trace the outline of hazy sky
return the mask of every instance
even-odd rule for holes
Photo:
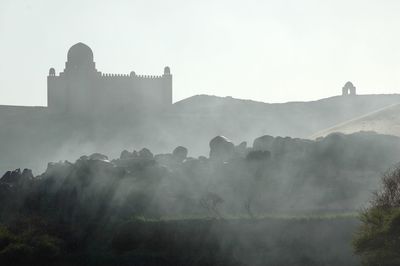
[[[197,0],[141,0],[112,1],[54,0],[0,0],[0,104],[21,105],[46,105],[46,78],[49,67],[55,67],[57,73],[63,70],[68,48],[76,42],[84,42],[92,48],[98,70],[107,73],[128,73],[133,69],[137,74],[162,75],[164,65],[169,65],[174,76],[174,101],[198,94],[208,94],[251,99],[268,102],[280,102],[315,99],[337,95],[346,81],[352,80],[360,94],[379,93],[400,93],[400,0],[281,0],[269,1]]]

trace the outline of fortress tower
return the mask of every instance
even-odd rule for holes
[[[86,45],[82,43],[77,43],[70,48],[67,55],[67,60],[64,71],[57,76],[54,68],[50,68],[47,80],[48,96],[48,106],[51,111],[66,113],[82,114],[91,113],[105,113],[114,111],[143,112],[157,112],[165,109],[172,105],[172,77],[169,67],[164,67],[164,74],[161,76],[142,76],[136,75],[133,71],[129,74],[103,74],[96,69],[92,50]]]

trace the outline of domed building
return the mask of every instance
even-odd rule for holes
[[[136,112],[137,111],[160,111],[172,105],[172,77],[169,66],[164,68],[164,74],[159,76],[147,76],[137,75],[133,70],[128,74],[109,74],[103,73],[97,70],[95,65],[93,52],[90,47],[83,43],[77,43],[70,48],[67,54],[67,60],[64,71],[57,75],[54,68],[49,69],[49,75],[47,79],[48,95],[48,106],[51,111],[64,113],[89,114],[110,113],[114,111]]]

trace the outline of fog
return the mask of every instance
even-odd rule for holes
[[[373,227],[386,220],[389,238],[397,241],[396,216],[389,212],[390,217],[376,222],[379,213],[373,210],[371,220],[360,210],[369,210],[372,195],[398,202],[396,178],[386,174],[387,195],[374,192],[380,187],[382,174],[399,166],[400,137],[394,129],[391,136],[361,129],[383,124],[397,129],[396,111],[400,96],[394,88],[400,85],[397,69],[399,39],[394,33],[400,22],[397,15],[400,3],[389,1],[304,1],[179,1],[74,1],[65,2],[51,1],[1,1],[0,6],[0,74],[0,265],[344,265],[367,265],[368,255],[355,256],[352,244],[358,227],[369,233],[367,222],[373,221]],[[347,135],[340,131],[344,124],[351,128]],[[357,244],[367,239],[358,233]]]
[[[144,265],[179,264],[185,261],[195,265],[212,264],[233,265],[263,265],[268,262],[277,265],[357,265],[358,260],[352,256],[349,244],[351,233],[357,225],[354,213],[367,205],[371,192],[378,187],[379,175],[387,169],[396,165],[400,152],[400,138],[364,132],[351,135],[335,134],[315,141],[267,136],[258,137],[250,147],[244,142],[236,145],[226,138],[218,135],[209,142],[209,155],[197,158],[187,157],[189,151],[181,145],[169,153],[155,154],[145,148],[138,151],[122,151],[118,158],[112,159],[99,153],[83,156],[73,162],[49,163],[44,174],[34,177],[30,170],[7,172],[1,179],[1,200],[0,217],[6,222],[28,223],[35,227],[32,237],[36,237],[43,229],[54,238],[55,250],[66,244],[67,250],[61,255],[52,249],[43,251],[52,259],[76,262],[71,255],[85,252],[85,264],[106,265],[109,260],[132,262],[138,260]],[[137,250],[151,251],[153,255],[149,256],[134,255]],[[106,250],[101,263],[95,260],[101,250]],[[40,251],[40,246],[31,242],[31,249]],[[12,232],[24,233],[23,227]],[[1,260],[8,261],[8,257],[0,256]],[[41,262],[41,256],[34,260]],[[330,241],[325,243],[324,236]],[[159,253],[166,257],[157,257]]]
[[[370,95],[351,98],[339,96],[315,102],[280,104],[267,104],[228,98],[219,98],[207,96],[197,96],[172,105],[168,112],[156,113],[143,113],[134,108],[129,112],[118,110],[108,110],[107,113],[101,112],[84,113],[76,115],[61,115],[46,109],[11,110],[6,107],[0,114],[0,124],[3,130],[0,131],[0,148],[3,152],[0,156],[0,168],[1,172],[18,168],[30,168],[37,174],[44,171],[48,163],[66,160],[72,161],[84,154],[99,152],[114,158],[118,157],[122,150],[139,150],[145,147],[156,153],[166,153],[181,145],[187,147],[191,157],[207,156],[209,152],[208,142],[217,135],[226,136],[237,144],[244,141],[250,144],[257,138],[264,135],[299,138],[307,138],[314,133],[339,123],[400,101],[399,95]]]
[[[62,99],[76,108],[61,113],[52,107],[37,109],[3,108],[1,139],[1,166],[5,171],[20,168],[33,168],[33,173],[28,170],[8,172],[0,179],[0,217],[3,224],[18,225],[9,227],[13,245],[26,244],[35,254],[41,252],[47,255],[34,257],[37,262],[60,261],[77,264],[76,257],[80,254],[85,258],[78,263],[97,265],[138,261],[145,265],[163,265],[188,263],[194,265],[264,265],[270,263],[277,265],[357,265],[359,259],[352,255],[350,244],[351,236],[358,224],[356,217],[357,211],[366,206],[373,191],[378,188],[381,173],[397,164],[400,153],[400,141],[398,137],[366,132],[349,135],[339,133],[315,140],[294,137],[299,135],[307,136],[316,130],[398,101],[398,95],[371,95],[367,96],[339,96],[315,102],[273,105],[236,99],[199,96],[172,105],[162,112],[153,112],[137,109],[123,110],[105,105],[101,108],[90,109],[90,99],[82,107],[73,101],[75,97]],[[8,250],[0,259],[5,262],[31,260],[30,256],[16,256]],[[42,231],[51,236],[51,248],[42,250],[42,242],[30,242],[30,239],[42,239]],[[136,255],[139,250],[150,252],[149,256]],[[217,134],[235,137],[232,141]],[[34,226],[35,230],[26,233],[28,226]],[[95,262],[102,253],[102,262]],[[278,136],[264,135],[265,131]],[[286,133],[293,137],[280,137]]]

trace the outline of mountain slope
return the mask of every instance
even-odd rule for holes
[[[316,133],[311,136],[311,138],[316,138],[325,136],[335,132],[339,132],[347,134],[362,131],[373,131],[380,134],[392,135],[396,136],[400,136],[400,104],[395,104],[390,106],[376,111],[351,120],[334,126]]]
[[[195,96],[185,99],[174,104],[174,115],[181,117],[190,117],[189,123],[205,123],[204,125],[209,128],[218,127],[222,130],[233,126],[236,130],[241,130],[242,140],[247,132],[251,131],[258,135],[264,134],[286,136],[301,137],[305,138],[316,132],[336,125],[344,121],[347,121],[393,104],[400,103],[400,94],[392,94],[390,95],[361,95],[345,97],[341,96],[337,96],[310,102],[294,102],[270,104],[248,100],[241,100],[228,97],[221,97],[202,95]]]

